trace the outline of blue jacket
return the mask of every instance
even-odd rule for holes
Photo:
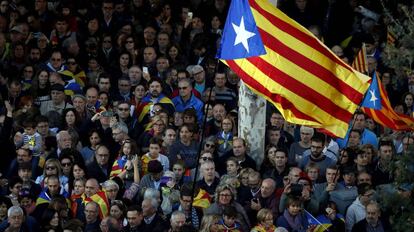
[[[192,94],[190,99],[186,102],[184,102],[180,95],[172,99],[172,101],[174,104],[177,112],[182,112],[187,109],[192,108],[193,108],[196,110],[197,114],[197,120],[200,124],[202,122],[203,116],[203,105],[204,105],[202,101]]]

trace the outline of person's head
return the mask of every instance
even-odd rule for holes
[[[195,131],[195,129],[193,125],[191,124],[183,124],[179,129],[179,138],[181,142],[186,144],[191,142],[193,139],[193,135]]]
[[[223,210],[223,220],[224,224],[228,227],[232,227],[234,224],[238,215],[238,213],[235,207],[231,205],[226,205]]]
[[[291,216],[297,216],[302,210],[302,201],[298,198],[293,197],[289,197],[287,201],[286,207],[288,212]]]
[[[352,167],[345,167],[342,171],[342,177],[345,185],[348,186],[354,186],[356,182],[356,170]]]
[[[55,209],[47,208],[43,213],[42,217],[41,218],[41,224],[45,226],[51,226],[52,228],[56,228],[58,227],[60,223],[60,219],[59,214]]]
[[[23,182],[29,182],[32,177],[32,167],[31,162],[23,162],[18,164],[18,175],[21,179],[22,177]]]
[[[311,140],[311,154],[313,157],[318,158],[322,156],[323,154],[323,150],[325,146],[325,137],[323,134],[319,133],[315,133]]]
[[[68,127],[73,127],[79,123],[80,119],[78,112],[74,109],[76,108],[68,108],[63,110],[62,115],[64,124]]]
[[[58,159],[53,158],[49,158],[51,159],[46,160],[44,167],[44,171],[43,173],[45,177],[48,176],[56,175],[61,176],[62,174],[62,168],[60,163]]]
[[[121,144],[124,140],[128,138],[128,128],[125,123],[121,122],[116,122],[112,127],[112,136],[115,142],[119,143]]]
[[[142,201],[142,208],[143,216],[146,217],[150,217],[156,213],[159,206],[159,201],[158,203],[157,199],[151,198],[152,199],[147,198]]]
[[[370,164],[370,161],[368,155],[361,149],[355,149],[354,152],[355,153],[354,162],[358,167],[365,167]]]
[[[110,212],[110,216],[114,217],[115,219],[119,221],[123,220],[125,215],[126,215],[127,211],[127,209],[125,205],[122,201],[118,200],[113,200],[111,201]]]
[[[72,173],[75,179],[78,178],[84,178],[86,174],[86,168],[83,162],[77,162],[73,164],[73,166]]]
[[[51,196],[57,196],[60,192],[60,184],[61,184],[58,176],[54,175],[46,177],[45,178],[45,186],[47,186],[48,191]]]
[[[62,150],[66,148],[71,148],[72,146],[72,137],[67,130],[63,130],[58,133],[57,133],[56,137],[57,143],[59,149]]]
[[[109,149],[104,145],[98,145],[95,152],[95,158],[98,164],[98,165],[103,166],[107,165],[109,160],[110,154]]]
[[[61,52],[57,50],[56,50],[52,52],[50,59],[50,63],[52,67],[56,70],[59,70],[61,67],[63,63],[62,56]]]
[[[85,195],[88,197],[90,197],[97,193],[99,190],[99,185],[98,181],[94,178],[91,178],[87,180],[85,186]]]
[[[262,180],[259,172],[253,170],[249,172],[248,171],[247,181],[247,185],[252,191],[256,192],[261,186],[261,184]],[[244,170],[246,170],[245,168]],[[242,172],[241,173],[242,175]]]
[[[180,231],[180,230],[185,223],[186,222],[186,218],[185,214],[181,211],[177,211],[179,210],[175,211],[171,214],[170,224],[171,222],[171,230],[174,231]]]
[[[218,185],[215,192],[215,202],[216,202],[221,205],[228,205],[233,201],[236,199],[236,191],[232,186],[228,185]]]
[[[162,140],[156,137],[154,137],[150,139],[149,144],[149,155],[154,159],[158,158],[159,157],[162,145]]]
[[[5,196],[0,196],[0,218],[6,218],[7,216],[7,211],[10,207],[14,206],[13,205],[10,198],[9,198]]]
[[[98,92],[99,94],[98,87],[96,86],[89,86],[88,88],[87,86],[86,94],[85,94],[87,101],[87,105],[90,106],[95,106],[98,100]]]
[[[83,177],[81,178],[76,178],[73,182],[73,189],[72,193],[78,195],[82,195],[85,191],[85,185],[86,181]]]
[[[70,173],[72,169],[73,163],[74,162],[72,156],[71,156],[68,154],[61,154],[60,158],[59,156],[59,160],[62,170],[62,174],[66,176],[70,176]]]
[[[22,188],[23,184],[23,180],[20,177],[16,176],[9,180],[8,186],[10,193],[17,197],[19,193]]]
[[[145,47],[143,51],[143,57],[144,63],[149,64],[154,63],[156,61],[157,55],[156,51],[154,47],[148,46],[150,47]]]
[[[166,72],[169,68],[170,67],[170,63],[169,59],[165,56],[159,56],[156,60],[156,67],[158,72],[162,73]]]
[[[369,164],[370,163],[371,163],[376,156],[377,158],[377,151],[375,147],[371,144],[363,144],[361,147],[361,149],[366,156]]]
[[[340,172],[337,166],[331,166],[327,168],[326,171],[325,176],[326,174],[326,179],[327,183],[336,183],[338,180],[340,176]]]
[[[316,164],[312,162],[310,163],[305,167],[305,171],[308,176],[311,180],[311,181],[315,182],[318,179],[319,175],[319,168],[317,164],[316,166]]]
[[[161,80],[160,80],[156,78],[152,78],[148,83],[149,88],[149,92],[152,98],[153,97],[159,97],[162,92],[162,84]]]
[[[407,134],[403,137],[402,142],[402,146],[403,144],[402,148],[403,152],[406,152],[410,149],[408,148],[414,144],[414,138],[409,134]]]
[[[215,165],[213,161],[206,160],[201,166],[201,169],[203,177],[206,181],[210,181],[214,180],[215,176]]]
[[[127,77],[122,77],[118,79],[118,85],[119,93],[123,95],[129,94],[131,90],[131,82],[129,78]]]
[[[370,226],[377,226],[377,224],[381,215],[381,211],[380,207],[378,203],[374,201],[372,201],[368,203],[366,207],[366,220]]]
[[[106,216],[108,217],[103,218],[100,224],[100,226],[101,232],[107,232],[116,231],[120,231],[120,226],[118,222],[115,218],[111,216]]]
[[[292,167],[289,172],[289,175],[288,173],[290,183],[294,183],[295,184],[297,183],[300,176],[300,174],[302,171],[300,168],[296,167]]]
[[[8,209],[7,214],[7,218],[9,225],[8,229],[11,231],[19,231],[23,223],[25,218],[23,209],[19,206],[12,206]]]
[[[104,73],[103,73],[98,76],[98,87],[100,91],[102,91],[109,92],[111,85],[110,80],[110,76]]]
[[[118,103],[117,110],[117,114],[118,114],[120,119],[123,120],[127,120],[130,116],[130,103],[126,101],[122,101]]]
[[[268,228],[272,226],[273,224],[273,214],[271,210],[266,208],[262,208],[264,209],[260,209],[257,214],[257,219],[258,223],[262,225],[266,228]]]
[[[113,180],[106,180],[102,185],[102,187],[105,192],[108,199],[111,200],[111,201],[116,199],[119,189],[119,185]]]
[[[271,146],[272,145],[277,146],[281,137],[281,130],[276,127],[272,126],[267,129],[267,140]]]
[[[53,84],[51,87],[51,98],[52,102],[56,105],[62,104],[65,100],[66,94],[65,96],[64,90],[64,86],[61,84]],[[52,74],[51,76],[53,76]]]
[[[273,126],[279,129],[283,129],[284,123],[285,121],[283,117],[280,112],[276,111],[277,112],[273,112],[270,117],[270,126]]]
[[[217,103],[219,104],[215,104],[213,108],[213,116],[216,121],[221,122],[224,118],[226,114],[226,110],[224,106],[224,105]]]
[[[221,122],[221,128],[224,132],[229,133],[227,132],[232,132],[232,131],[235,126],[235,124],[233,120],[230,116],[226,116]]]
[[[164,145],[169,146],[171,146],[176,140],[177,134],[174,128],[172,127],[167,127],[164,131],[163,135],[163,139]]]
[[[206,139],[205,140],[204,144],[203,149],[205,152],[213,153],[215,152],[216,144],[216,138],[215,136],[211,136]]]
[[[135,228],[142,224],[143,216],[143,210],[140,206],[136,205],[132,205],[128,207],[127,212],[127,221],[131,228]]]
[[[217,232],[219,231],[218,225],[219,219],[220,219],[218,215],[214,214],[209,214],[211,215],[204,215],[201,222],[200,227],[200,231],[204,231]]]
[[[285,168],[287,164],[288,160],[288,154],[287,150],[282,148],[277,148],[279,149],[274,150],[274,154],[273,157],[270,153],[271,153],[272,146],[269,150],[269,155],[268,153],[269,159],[272,157],[273,159],[273,163],[275,167],[280,168]]]
[[[276,188],[276,184],[274,180],[270,178],[267,178],[262,181],[260,192],[261,192],[261,197],[266,198],[270,197],[275,194],[274,193]]]
[[[241,158],[245,156],[247,151],[247,146],[245,140],[239,137],[233,139],[233,153],[235,157]]]
[[[370,201],[374,199],[375,195],[375,191],[372,186],[372,185],[366,183],[362,183],[357,186],[358,194],[359,199],[362,205],[366,206]]]
[[[216,87],[220,88],[224,88],[227,80],[226,75],[226,73],[224,72],[216,72],[214,78],[214,82]]]
[[[387,139],[381,139],[378,146],[379,147],[378,152],[379,156],[379,160],[383,165],[387,164],[388,165],[391,161],[393,159],[394,153],[394,146],[392,141]]]
[[[123,142],[121,150],[122,154],[129,156],[131,156],[135,155],[139,153],[138,147],[135,141],[131,139],[127,139]]]
[[[349,132],[348,147],[355,148],[359,146],[361,142],[361,131],[359,130],[353,129]]]
[[[161,179],[163,172],[163,167],[160,161],[156,160],[151,160],[148,164],[148,171],[151,175],[152,179],[156,180],[154,181],[159,181]]]
[[[91,201],[87,203],[86,204],[84,211],[86,222],[86,224],[91,224],[95,223],[98,219],[99,213],[99,206],[96,202],[92,201]]]
[[[357,130],[361,130],[365,129],[366,119],[366,117],[364,113],[360,111],[358,111],[354,114],[353,127],[353,128]]]
[[[177,182],[179,182],[183,176],[184,174],[185,169],[185,165],[183,161],[181,160],[177,160],[172,166],[172,170],[175,176]]]
[[[226,168],[227,174],[234,176],[237,176],[238,174],[238,172],[241,167],[237,160],[233,157],[229,157],[226,162]]]
[[[35,134],[36,130],[35,131],[36,126],[36,122],[33,120],[29,118],[23,121],[22,125],[24,129],[24,133],[31,136]]]

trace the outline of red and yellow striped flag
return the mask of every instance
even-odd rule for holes
[[[209,207],[211,203],[210,195],[203,189],[200,189],[197,195],[193,200],[193,201],[192,205],[195,207],[203,208],[205,209]]]
[[[353,68],[358,71],[365,74],[368,74],[368,65],[367,61],[366,48],[365,43],[362,43],[362,47],[361,48],[355,57],[353,62],[352,65]]]
[[[362,111],[375,121],[385,127],[392,128],[390,129],[408,131],[414,130],[414,119],[406,115],[396,113],[393,109],[390,102],[386,91],[379,78],[377,78],[380,93],[380,97],[382,108],[379,110],[375,110],[371,108],[361,107]]]
[[[396,41],[396,37],[394,33],[389,29],[387,31],[387,45],[389,45],[394,46]]]
[[[99,215],[101,219],[102,219],[109,215],[110,205],[107,197],[105,192],[103,191],[98,191],[98,192],[90,197],[85,199],[84,202],[85,205],[89,202],[93,201],[97,203],[99,206]]]
[[[345,137],[351,119],[353,114],[360,104],[369,86],[370,78],[356,71],[336,56],[309,31],[277,9],[266,0],[245,0],[232,1],[227,20],[223,35],[222,47],[219,52],[228,54],[237,53],[236,49],[243,48],[239,44],[244,46],[247,56],[240,58],[225,58],[219,55],[230,68],[253,90],[274,104],[288,122],[319,128],[339,137]],[[264,55],[256,56],[248,55],[253,53],[257,45],[256,34],[252,29],[251,22],[247,22],[250,13],[246,10],[251,11],[261,39],[266,51]],[[237,36],[230,34],[227,38],[237,38],[226,45],[226,33],[233,33],[234,30]],[[246,12],[231,12],[233,9],[242,9]],[[241,4],[234,7],[233,4]],[[239,6],[243,3],[247,6]]]

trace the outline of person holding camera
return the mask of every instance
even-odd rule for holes
[[[276,196],[275,192],[276,188],[276,183],[273,179],[269,178],[267,178],[262,181],[260,188],[260,191],[257,197],[254,197],[251,201],[251,209],[257,212],[261,209],[264,208],[270,209],[272,213],[274,218],[275,218],[279,215],[279,211],[278,207],[279,205],[279,200]]]

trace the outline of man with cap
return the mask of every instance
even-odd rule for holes
[[[148,170],[149,174],[146,174],[141,180],[140,185],[142,189],[151,188],[157,189],[159,190],[160,188],[161,178],[163,174],[163,167],[159,160],[151,160],[148,164]]]
[[[65,98],[64,87],[62,84],[53,84],[51,87],[51,100],[46,101],[41,103],[40,110],[41,114],[46,116],[50,111],[54,111],[62,115],[62,111],[67,108],[72,108],[74,107],[70,104],[65,102]]]

